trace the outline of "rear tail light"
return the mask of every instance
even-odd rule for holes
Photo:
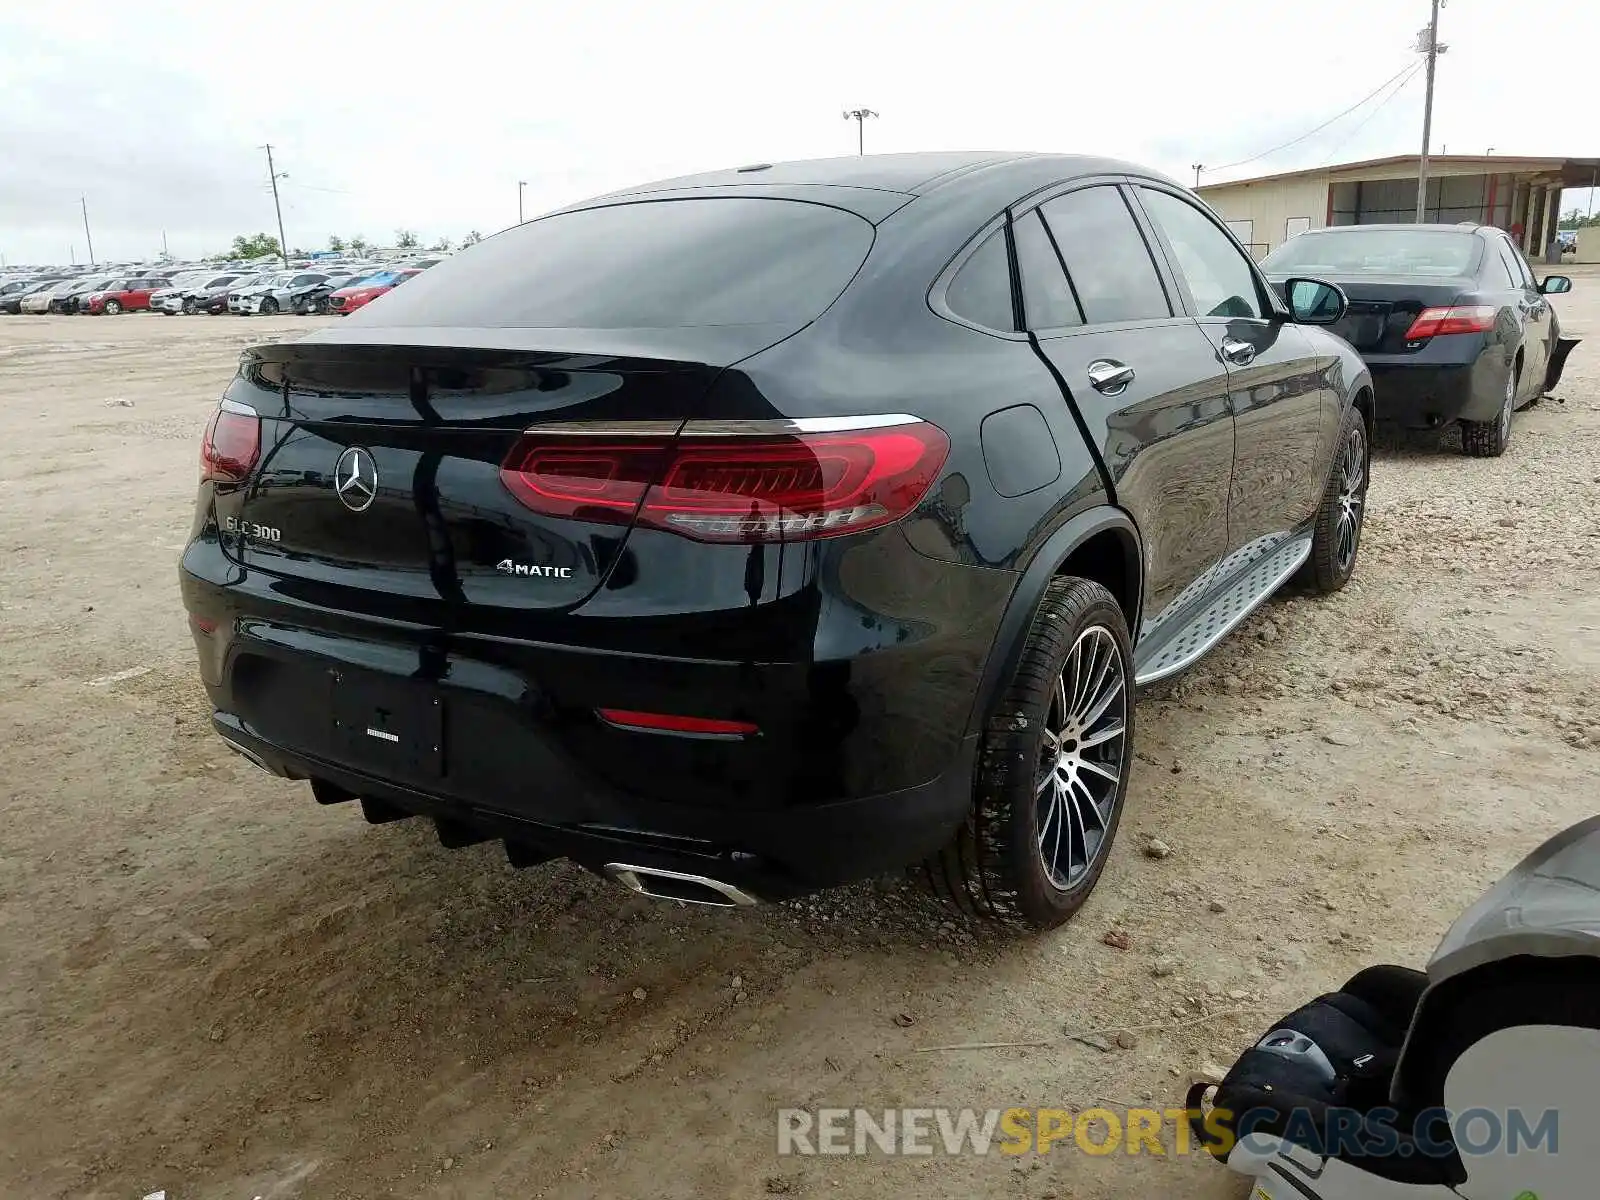
[[[202,480],[236,484],[247,478],[256,464],[260,449],[260,420],[255,411],[237,402],[222,400],[205,431],[201,453]]]
[[[744,737],[758,732],[758,727],[753,723],[630,710],[602,708],[597,710],[602,719],[615,726],[643,731],[717,737]]]
[[[688,422],[681,431],[626,436],[529,430],[500,468],[503,482],[522,504],[540,514],[614,524],[641,524],[704,541],[744,543],[812,539],[862,531],[897,521],[917,506],[936,479],[948,456],[949,440],[938,427],[908,416],[789,422]]]
[[[1428,308],[1422,311],[1410,326],[1405,335],[1405,341],[1421,341],[1432,337],[1456,334],[1489,332],[1495,328],[1498,310],[1492,306],[1452,306]]]

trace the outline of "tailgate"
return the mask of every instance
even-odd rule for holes
[[[686,417],[703,415],[706,395],[721,363],[636,355],[406,346],[296,343],[251,351],[226,397],[255,410],[262,419],[260,465],[245,488],[216,490],[214,503],[232,555],[249,567],[339,590],[320,593],[323,603],[357,611],[412,611],[430,601],[535,611],[570,609],[594,593],[620,558],[630,530],[624,525],[538,515],[522,505],[500,478],[501,463],[532,425],[602,422],[609,427],[673,434]]]

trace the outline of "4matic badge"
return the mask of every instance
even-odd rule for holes
[[[509,575],[567,579],[572,578],[573,569],[568,567],[540,566],[515,562],[507,557],[496,564],[496,570]]]

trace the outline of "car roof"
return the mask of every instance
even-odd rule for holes
[[[1340,225],[1305,231],[1305,234],[1325,234],[1360,230],[1442,232],[1462,234],[1485,234],[1499,231],[1494,227],[1471,222],[1451,223],[1425,223],[1400,222],[1396,223],[1364,223],[1357,225]]]
[[[765,163],[662,180],[616,191],[560,210],[565,212],[619,202],[712,195],[813,199],[850,210],[870,220],[882,220],[915,197],[939,194],[947,203],[971,202],[975,210],[1005,205],[1035,189],[1076,178],[1106,175],[1127,175],[1173,182],[1160,174],[1128,162],[1096,156],[983,151],[890,154]]]

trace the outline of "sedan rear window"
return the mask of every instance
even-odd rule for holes
[[[1271,272],[1298,270],[1345,274],[1376,274],[1430,276],[1461,276],[1475,271],[1482,240],[1474,234],[1442,230],[1408,229],[1397,230],[1349,227],[1308,233],[1293,238],[1263,260],[1261,269]]]
[[[666,328],[810,321],[830,305],[854,276],[872,245],[873,227],[862,218],[836,208],[783,199],[707,197],[622,204],[555,215],[520,225],[430,268],[386,298],[381,310],[384,325],[528,328]]]

